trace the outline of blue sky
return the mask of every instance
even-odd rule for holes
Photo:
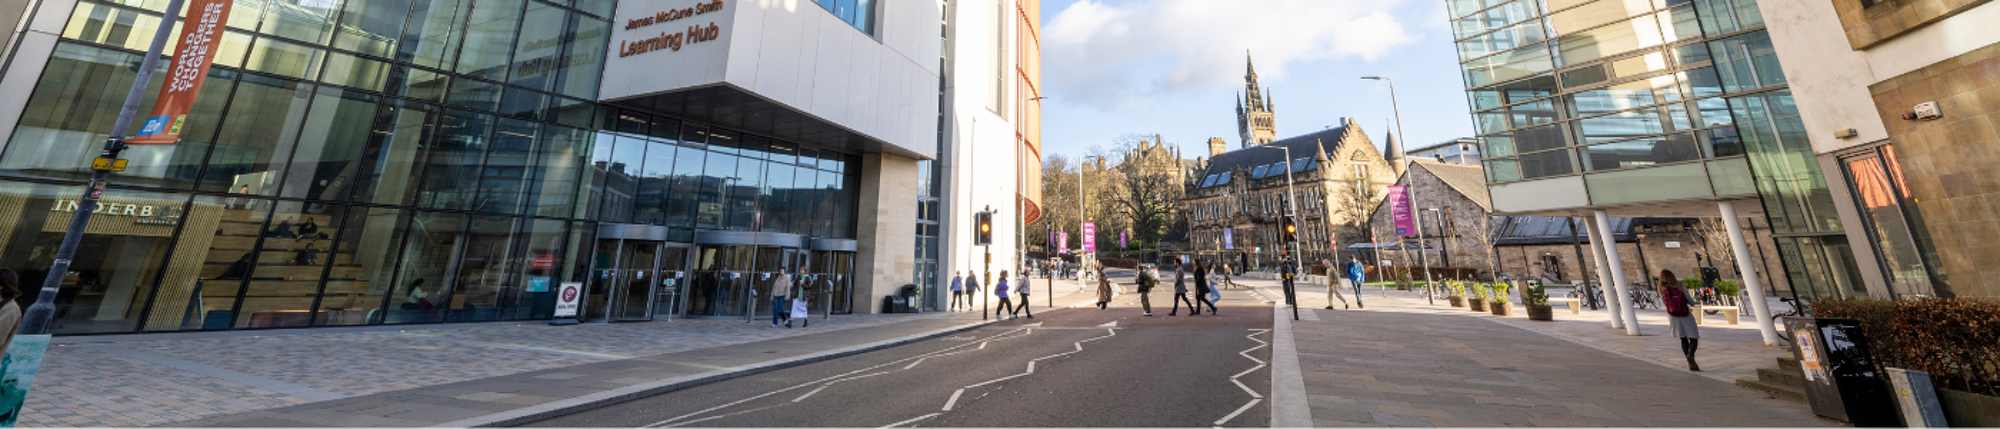
[[[1160,133],[1169,144],[1180,144],[1188,157],[1207,154],[1206,139],[1221,136],[1234,148],[1239,142],[1233,105],[1243,86],[1245,49],[1254,56],[1261,84],[1270,88],[1280,139],[1336,125],[1341,117],[1355,117],[1379,145],[1393,124],[1388,86],[1358,77],[1377,74],[1395,79],[1407,147],[1473,135],[1442,0],[1044,0],[1042,22],[1045,152],[1074,157],[1097,147],[1109,150],[1121,134]]]

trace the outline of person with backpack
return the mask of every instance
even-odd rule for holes
[[[1365,278],[1365,266],[1360,263],[1357,257],[1351,257],[1350,261],[1346,266],[1345,271],[1348,281],[1352,283],[1356,297],[1355,303],[1356,307],[1365,309],[1365,304],[1362,295],[1362,288]]]
[[[1690,307],[1688,295],[1679,286],[1681,281],[1669,270],[1662,270],[1659,276],[1658,290],[1669,316],[1670,335],[1679,340],[1690,371],[1697,372],[1701,371],[1695,359],[1695,354],[1698,344],[1699,332]]]
[[[1009,293],[1009,284],[1007,280],[1008,272],[1003,270],[1000,274],[994,288],[995,294],[999,301],[998,307],[994,313],[996,320],[999,313],[1006,312],[1009,314],[1013,314]]]

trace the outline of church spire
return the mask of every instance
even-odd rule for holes
[[[1254,68],[1254,60],[1246,49],[1246,62],[1245,87],[1237,102],[1239,130],[1241,134],[1241,146],[1246,148],[1275,141],[1275,119],[1271,109],[1272,105],[1265,95],[1266,89],[1261,86]]]
[[[1384,155],[1387,162],[1390,163],[1393,172],[1399,176],[1407,167],[1407,161],[1399,140],[1393,131],[1385,130],[1385,135],[1387,135],[1387,143]]]

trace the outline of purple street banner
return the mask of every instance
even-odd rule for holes
[[[1121,249],[1129,247],[1127,240],[1127,232],[1121,231],[1120,234],[1120,247]]]
[[[1396,236],[1410,236],[1415,235],[1415,223],[1406,186],[1390,186],[1386,188],[1388,202],[1393,218]]]
[[[1224,249],[1229,250],[1233,250],[1233,228],[1225,228],[1223,231],[1223,240]]]
[[[1093,253],[1096,251],[1095,240],[1095,224],[1091,222],[1082,223],[1081,252],[1088,253]]]

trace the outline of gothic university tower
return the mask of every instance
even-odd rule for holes
[[[1272,108],[1273,103],[1266,97],[1265,90],[1260,89],[1254,67],[1246,50],[1246,96],[1239,93],[1236,109],[1238,116],[1239,131],[1242,139],[1242,147],[1247,148],[1275,141],[1275,120]]]

